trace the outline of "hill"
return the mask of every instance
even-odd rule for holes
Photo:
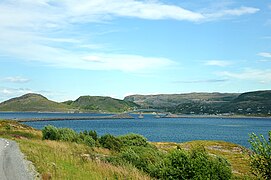
[[[168,94],[148,95],[134,95],[128,96],[123,99],[126,101],[131,101],[138,104],[143,107],[146,108],[168,109],[170,109],[177,106],[181,104],[190,103],[199,103],[203,102],[208,103],[221,103],[228,102],[232,100],[238,96],[240,94],[234,93],[187,93],[185,94]]]
[[[134,95],[126,97],[125,96],[125,100],[134,102],[146,108],[151,108],[162,109],[173,113],[190,114],[228,114],[253,115],[262,116],[271,115],[271,90],[267,90],[265,91],[260,91],[248,92],[240,94],[234,93],[196,93],[164,95]]]
[[[135,108],[133,107],[139,107],[138,105],[132,102],[125,101],[109,97],[97,96],[82,96],[80,97],[74,101],[69,101],[63,102],[71,106],[80,110],[81,111],[86,111],[105,112],[122,112],[132,110]]]
[[[59,103],[49,100],[45,97],[39,94],[30,93],[19,97],[13,98],[4,102],[0,103],[0,111],[40,111],[55,112],[59,112],[68,111],[72,109],[71,107],[65,104],[61,103]]]
[[[21,111],[25,112],[29,111],[36,112],[113,112],[111,113],[120,112],[125,112],[123,111],[133,110],[134,107],[138,107],[138,105],[134,103],[116,99],[110,97],[94,96],[82,96],[74,101],[70,100],[62,103],[56,102],[49,100],[45,97],[39,94],[30,93],[19,97],[13,98],[4,102],[0,103],[0,111]]]
[[[260,91],[250,92],[244,93],[239,96],[225,106],[223,107],[221,107],[221,111],[226,111],[241,114],[253,114],[266,115],[266,114],[270,115],[271,113],[271,90],[267,90],[265,91]]]

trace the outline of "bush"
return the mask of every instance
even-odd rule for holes
[[[58,140],[65,141],[73,142],[77,142],[78,138],[78,134],[73,130],[68,128],[59,128],[57,134]]]
[[[99,141],[100,145],[105,148],[107,148],[111,150],[118,151],[118,153],[121,149],[122,147],[122,144],[120,140],[112,135],[108,134],[105,135],[100,137],[102,138],[99,139]]]
[[[119,137],[119,138],[122,142],[124,146],[140,146],[145,147],[149,146],[149,143],[148,143],[146,138],[140,135],[136,134],[126,134],[128,135],[120,136]]]
[[[98,136],[96,131],[94,130],[95,131],[90,130],[88,133],[89,137],[90,135],[96,142],[98,140]]]
[[[85,144],[90,147],[94,147],[95,145],[95,140],[90,136],[88,135],[84,137],[84,144]]]
[[[58,137],[58,129],[55,127],[51,125],[49,125],[45,126],[42,130],[42,136],[43,134],[42,139],[45,140],[43,139],[54,140],[59,140]]]
[[[162,179],[213,179],[218,180],[222,179],[223,180],[230,179],[232,175],[230,166],[225,159],[218,157],[212,157],[206,152],[204,148],[200,147],[195,149],[190,152],[186,152],[186,151],[179,149],[174,150],[169,153],[159,165],[153,174],[155,178]]]
[[[190,158],[193,169],[193,174],[192,174],[194,179],[216,179],[223,180],[230,179],[232,174],[231,171],[230,165],[224,158],[218,157],[213,157],[209,155],[203,147],[198,147],[195,149],[193,149],[190,155]]]
[[[259,138],[256,134],[252,133],[250,136],[250,140],[249,141],[251,145],[251,148],[253,152],[250,156],[251,163],[251,167],[253,174],[259,177],[261,177],[265,179],[271,179],[271,132],[270,130],[268,134],[269,136],[268,141],[265,139],[263,135],[260,135]]]
[[[12,126],[10,124],[6,124],[5,126],[5,130],[10,131],[12,130]]]
[[[157,171],[156,169],[157,174],[153,174],[155,175],[155,177],[163,179],[191,179],[192,175],[191,176],[192,170],[192,169],[188,153],[182,150],[174,150],[169,153],[160,165],[159,166]]]
[[[154,172],[154,167],[161,161],[163,160],[163,154],[159,151],[156,149],[151,147],[131,146],[124,149],[119,156],[122,159],[140,169],[148,173],[151,173],[153,170]]]

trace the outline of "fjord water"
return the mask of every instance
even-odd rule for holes
[[[271,130],[271,118],[192,118],[156,118],[152,115],[145,115],[143,119],[128,119],[86,120],[78,120],[54,121],[24,122],[26,124],[35,128],[40,129],[49,124],[59,127],[64,127],[71,128],[78,132],[85,130],[96,130],[99,135],[102,135],[108,133],[115,135],[121,135],[129,133],[136,133],[145,136],[149,141],[158,142],[183,142],[195,140],[220,140],[234,143],[249,147],[248,138],[249,140],[249,134],[253,132],[257,134],[262,134],[267,137],[267,131]],[[0,119],[9,118],[10,119],[50,117],[61,117],[95,116],[102,114],[76,114],[54,113],[0,113]]]

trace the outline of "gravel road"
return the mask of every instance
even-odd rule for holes
[[[18,146],[16,142],[9,140],[0,138],[0,179],[3,180],[29,180],[36,179],[35,177],[35,173],[30,170],[29,171],[31,164],[27,161],[25,160],[23,155],[20,151]]]

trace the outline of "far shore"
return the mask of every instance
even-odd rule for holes
[[[59,117],[29,118],[23,118],[21,119],[17,118],[11,119],[19,122],[23,122],[46,121],[54,121],[75,120],[91,120],[122,119],[136,119],[132,116],[128,114],[140,114],[138,113],[125,113],[95,112],[75,112],[77,113],[69,112],[51,112],[45,111],[47,112],[33,111],[0,111],[0,115],[2,113],[47,113],[57,114],[59,113],[76,114],[81,114],[85,113],[94,114],[100,114],[103,116],[91,116],[83,117],[85,116],[77,117]],[[271,119],[271,116],[263,116],[243,115],[236,115],[232,114],[228,115],[210,115],[184,114],[175,114],[167,113],[169,114],[164,113],[160,113],[159,118],[208,118],[229,119],[237,119],[248,118],[255,119],[260,118]],[[143,113],[143,115],[149,115],[152,113]]]

